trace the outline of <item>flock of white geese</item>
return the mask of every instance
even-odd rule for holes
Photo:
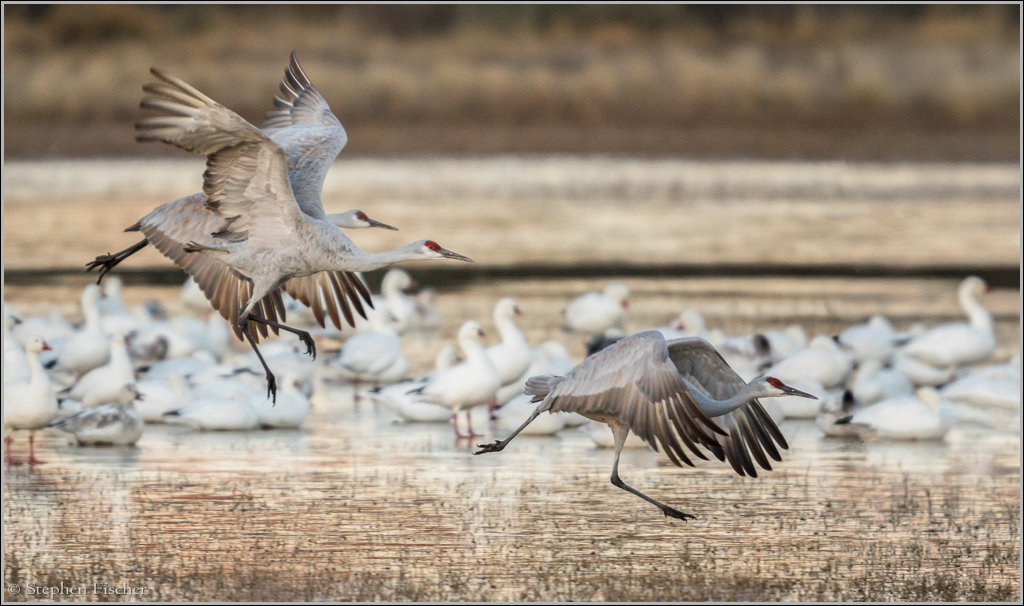
[[[263,344],[264,357],[282,376],[276,403],[268,399],[256,353],[239,349],[233,334],[190,280],[181,288],[181,314],[172,318],[154,301],[129,310],[121,299],[121,283],[115,276],[81,291],[81,321],[74,325],[58,310],[32,317],[4,303],[4,428],[7,465],[22,464],[11,455],[12,430],[29,430],[29,464],[37,464],[33,434],[38,430],[66,432],[78,445],[134,445],[150,423],[177,423],[202,431],[236,431],[300,427],[309,420],[313,390],[324,382],[351,384],[356,404],[363,398],[405,423],[451,422],[457,439],[479,437],[470,412],[479,406],[476,423],[492,421],[491,431],[550,435],[567,429],[587,431],[597,445],[616,448],[616,465],[621,448],[655,446],[657,435],[644,436],[635,420],[624,436],[614,434],[618,421],[582,407],[567,409],[543,400],[548,392],[531,388],[530,380],[579,376],[587,367],[639,368],[634,342],[702,345],[739,378],[738,387],[770,378],[792,391],[754,394],[774,424],[785,418],[812,419],[825,435],[918,440],[941,439],[958,423],[978,423],[1003,430],[1019,427],[1021,356],[1001,364],[988,363],[995,349],[992,319],[979,300],[987,288],[979,278],[969,276],[958,289],[967,321],[898,331],[881,315],[831,336],[808,337],[801,326],[731,337],[706,326],[700,313],[688,309],[668,325],[621,338],[630,293],[622,283],[612,282],[603,292],[586,294],[566,305],[561,322],[566,332],[591,336],[594,353],[579,364],[560,340],[531,345],[517,323],[522,313],[512,297],[497,300],[490,322],[467,320],[459,327],[455,347],[439,340],[434,370],[411,378],[409,360],[402,351],[403,339],[415,333],[436,336],[441,322],[432,288],[422,288],[414,297],[405,292],[415,284],[403,269],[391,269],[368,317],[352,331],[318,327],[308,308],[288,301],[297,324],[311,326],[318,339],[344,340],[339,351],[313,359],[297,350],[298,342],[282,337]],[[690,394],[714,394],[714,389],[698,368],[683,376]],[[741,474],[757,475],[750,454],[721,452]],[[483,445],[481,453],[501,450],[506,442]],[[632,355],[626,366],[610,360],[614,356]],[[696,403],[706,412],[715,409],[712,401]],[[659,503],[672,517],[689,517]],[[764,420],[760,425],[776,432],[775,425]],[[750,452],[759,449],[748,435]]]
[[[266,356],[284,377],[276,405],[267,400],[255,354],[235,351],[230,331],[190,281],[182,289],[183,314],[171,319],[153,303],[129,311],[121,300],[121,281],[111,276],[103,286],[90,285],[81,292],[81,322],[75,326],[58,311],[31,317],[4,303],[4,429],[8,446],[12,429],[40,430],[50,425],[73,434],[81,444],[134,444],[142,434],[142,423],[179,422],[205,431],[302,426],[308,416],[317,362],[295,351],[294,343],[282,338],[265,344]],[[813,418],[825,433],[909,439],[940,439],[959,421],[1000,424],[996,410],[1020,410],[1020,357],[1003,364],[985,365],[996,347],[991,317],[979,301],[986,285],[972,276],[961,283],[958,294],[968,321],[900,332],[879,315],[834,337],[820,336],[809,339],[801,326],[746,336],[728,336],[705,326],[700,313],[688,309],[669,325],[656,328],[667,340],[699,336],[714,346],[745,381],[769,375],[818,398],[780,397],[763,401],[771,418]],[[529,376],[566,374],[578,364],[560,341],[530,345],[515,321],[522,314],[512,297],[497,301],[491,321],[497,342],[488,347],[482,322],[468,320],[459,328],[456,345],[438,349],[434,371],[409,378],[410,361],[402,352],[403,334],[436,331],[441,321],[429,287],[415,297],[405,293],[414,284],[405,270],[393,269],[385,276],[375,309],[348,337],[337,356],[324,359],[324,376],[354,384],[357,396],[381,404],[406,422],[452,422],[457,437],[477,436],[468,411],[486,405],[500,425],[512,430],[535,409],[523,391]],[[623,323],[630,293],[623,284],[613,281],[603,293],[586,293],[565,307],[564,327],[613,343]],[[552,414],[530,426],[527,433],[548,434],[584,423],[578,414]],[[598,444],[610,443],[610,430],[594,426],[591,433]]]

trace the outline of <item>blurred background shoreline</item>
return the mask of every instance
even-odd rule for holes
[[[178,76],[257,125],[270,108],[292,49],[347,131],[350,140],[325,183],[323,202],[330,212],[359,208],[404,231],[353,235],[359,245],[374,251],[428,236],[479,261],[468,267],[415,267],[453,288],[467,280],[576,275],[909,277],[953,280],[974,272],[1001,286],[1019,288],[1020,218],[1020,6],[669,5],[633,6],[314,5],[308,6],[5,5],[5,279],[14,284],[91,280],[80,268],[89,258],[136,242],[122,230],[160,203],[200,190],[203,160],[167,145],[135,143],[133,125],[151,65]],[[181,273],[151,249],[118,270],[136,284],[181,279]]]
[[[1020,146],[1020,40],[1019,5],[874,7],[870,6],[429,6],[100,6],[6,5],[5,9],[5,155],[7,159],[178,156],[169,146],[138,146],[131,135],[138,102],[150,65],[175,73],[257,124],[270,106],[289,51],[293,49],[350,134],[346,157],[554,153],[801,160],[1019,162]]]

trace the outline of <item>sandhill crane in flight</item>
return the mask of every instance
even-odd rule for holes
[[[340,329],[339,308],[350,325],[353,320],[346,296],[363,316],[359,295],[369,303],[369,293],[352,271],[372,271],[401,261],[436,259],[472,260],[446,249],[431,240],[422,240],[384,253],[370,253],[356,246],[328,217],[321,206],[320,191],[326,170],[345,140],[343,128],[294,61],[294,57],[282,90],[287,99],[277,98],[278,111],[272,113],[261,131],[185,82],[154,68],[150,71],[159,81],[146,85],[141,107],[156,113],[136,123],[137,141],[160,141],[208,157],[203,186],[204,201],[193,213],[173,215],[159,208],[128,229],[142,231],[148,241],[193,277],[216,308],[232,325],[238,337],[247,339],[259,358],[266,374],[270,398],[276,395],[276,380],[259,351],[253,329],[266,336],[268,327],[296,333],[315,357],[315,346],[309,333],[277,322],[285,316],[279,288],[312,308],[321,324],[325,309]],[[270,136],[276,128],[303,124],[289,135],[288,140],[305,143],[285,149]],[[303,179],[289,177],[289,166],[314,166]]]
[[[284,98],[275,97],[274,104],[279,109],[268,112],[262,127],[263,132],[284,149],[288,157],[288,175],[298,203],[305,213],[322,204],[320,199],[323,181],[329,168],[347,142],[347,134],[321,96],[313,88],[292,51],[289,65],[280,86]],[[201,192],[164,204],[154,211],[183,222],[203,221],[206,215],[205,204],[207,200],[205,193]],[[326,218],[340,228],[349,229],[380,228],[392,230],[398,229],[373,219],[360,210],[354,209],[341,213],[326,214]],[[148,239],[143,240],[119,252],[100,255],[86,265],[88,271],[99,268],[98,283],[121,262],[146,247]],[[139,231],[137,223],[125,231]]]
[[[525,427],[542,412],[574,412],[611,426],[615,439],[615,455],[611,477],[612,484],[644,499],[660,508],[666,516],[685,520],[694,517],[659,502],[622,482],[617,472],[620,454],[630,430],[656,449],[658,442],[674,465],[694,465],[683,450],[683,444],[701,459],[708,459],[698,446],[703,446],[722,461],[728,460],[737,473],[757,477],[754,461],[767,470],[771,469],[768,457],[781,462],[776,443],[784,449],[788,448],[786,440],[756,398],[791,395],[815,397],[789,387],[773,377],[758,378],[747,384],[728,365],[714,347],[701,338],[688,338],[666,341],[659,331],[645,331],[623,339],[589,357],[563,377],[536,376],[527,380],[526,393],[540,404],[524,424],[504,440],[482,445],[475,454],[500,451]]]

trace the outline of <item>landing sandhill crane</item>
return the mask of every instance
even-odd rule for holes
[[[257,346],[254,327],[266,335],[266,327],[296,333],[314,357],[316,348],[309,333],[277,322],[285,316],[279,288],[311,307],[320,320],[325,308],[340,329],[339,308],[351,325],[354,321],[345,296],[361,312],[360,295],[369,303],[369,294],[353,272],[374,270],[405,260],[448,259],[472,261],[427,239],[381,253],[370,253],[356,246],[325,214],[318,196],[327,164],[294,183],[289,178],[290,154],[269,136],[185,82],[154,68],[150,72],[159,80],[145,86],[141,107],[156,113],[136,123],[137,141],[160,141],[207,157],[203,189],[206,199],[198,222],[155,210],[130,229],[140,229],[151,243],[193,277],[216,308],[254,349],[266,373],[269,396],[275,398],[276,381]],[[306,137],[305,154],[290,163],[317,162],[323,157],[334,158],[345,133],[314,87],[293,62],[287,97],[268,121],[270,127],[297,123],[310,125],[311,133],[295,133],[296,138]],[[336,146],[329,149],[321,143],[334,135]]]
[[[262,127],[263,132],[284,149],[288,158],[288,175],[297,201],[304,212],[315,215],[318,207],[322,215],[321,192],[326,173],[347,142],[347,133],[332,113],[326,102],[313,87],[292,52],[289,66],[280,85],[282,97],[275,97],[274,104],[279,109],[268,112]],[[208,214],[205,209],[207,198],[205,193],[201,192],[164,204],[151,213],[185,223],[205,221]],[[119,252],[100,255],[87,265],[87,271],[99,268],[98,283],[121,262],[152,243],[147,238]],[[340,228],[357,229],[376,227],[392,230],[396,228],[370,218],[361,210],[354,209],[341,213],[327,214],[326,218]],[[125,231],[141,231],[138,222]]]
[[[606,423],[612,428],[615,439],[615,457],[611,477],[612,484],[644,499],[660,508],[666,516],[685,520],[694,517],[659,502],[622,482],[617,472],[620,454],[630,430],[656,449],[659,442],[674,465],[694,465],[683,450],[683,444],[701,459],[708,459],[698,446],[703,446],[722,461],[728,460],[737,474],[757,477],[754,461],[767,470],[772,469],[767,457],[782,461],[775,444],[788,449],[786,440],[756,398],[789,395],[815,397],[789,387],[773,377],[759,378],[747,384],[728,365],[714,347],[701,338],[685,338],[666,342],[659,331],[645,331],[623,339],[587,358],[567,375],[558,377],[538,376],[527,380],[526,394],[541,402],[529,419],[506,439],[482,446],[475,454],[500,451],[525,427],[542,412],[576,412],[593,420]]]
[[[347,141],[347,134],[302,70],[293,52],[281,86],[282,97],[275,97],[276,110],[269,112],[263,124],[263,132],[284,149],[288,159],[288,177],[301,212],[316,218],[324,218],[342,228],[380,227],[396,229],[369,218],[361,210],[325,215],[320,196],[326,172]],[[187,271],[220,274],[231,270],[214,260],[187,253],[179,245],[219,230],[224,220],[206,209],[208,198],[205,191],[161,205],[125,231],[142,231],[147,238],[121,252],[99,256],[87,265],[87,270],[100,267],[99,280],[123,260],[151,244]],[[287,292],[311,308],[318,323],[325,327],[325,310],[337,328],[341,327],[339,308],[350,326],[355,322],[344,293],[356,292],[373,308],[364,284],[349,272],[335,272],[284,284]],[[242,340],[242,333],[233,318],[250,293],[218,289],[218,280],[208,280],[199,287],[222,316],[231,323],[237,337]],[[280,292],[275,291],[258,304],[257,311],[264,317],[285,321],[286,314]],[[268,334],[267,326],[253,324],[249,327],[256,340]],[[351,303],[356,312],[366,317],[360,297],[353,297]]]

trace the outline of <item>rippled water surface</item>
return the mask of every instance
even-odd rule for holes
[[[77,449],[46,440],[46,465],[9,470],[4,494],[6,580],[26,584],[121,584],[145,587],[157,598],[340,599],[662,599],[683,598],[760,599],[859,597],[873,599],[1009,598],[1019,587],[1019,439],[987,431],[955,430],[944,443],[874,444],[824,439],[809,422],[787,422],[782,426],[792,445],[783,465],[757,479],[740,478],[724,465],[700,462],[697,469],[676,469],[651,451],[625,451],[622,476],[635,486],[699,517],[688,524],[664,518],[656,509],[608,484],[612,451],[596,448],[584,433],[570,429],[554,437],[521,437],[501,454],[474,457],[467,443],[455,443],[448,425],[400,425],[364,403],[357,411],[343,389],[324,389],[317,397],[318,412],[302,430],[229,434],[199,433],[177,427],[151,427],[135,449]]]
[[[791,445],[774,471],[743,479],[717,460],[681,470],[653,451],[625,450],[619,472],[627,483],[698,518],[685,524],[609,484],[612,451],[597,448],[585,433],[570,428],[553,437],[519,436],[504,452],[474,457],[471,443],[455,440],[449,424],[402,424],[320,372],[314,397],[315,412],[300,430],[205,434],[176,426],[150,426],[135,448],[75,448],[58,436],[41,433],[36,450],[46,464],[4,469],[4,599],[50,599],[39,587],[86,587],[85,599],[240,600],[801,600],[1018,600],[1020,593],[1020,431],[958,426],[942,442],[888,443],[824,438],[810,421],[786,421],[781,428]],[[376,213],[387,223],[424,221],[450,248],[500,265],[516,259],[516,243],[529,241],[527,259],[535,263],[560,259],[587,260],[592,255],[558,234],[598,233],[609,246],[593,254],[597,261],[664,262],[677,258],[777,261],[797,253],[808,263],[859,260],[863,249],[880,259],[938,259],[944,264],[1005,263],[1021,233],[1005,227],[1009,217],[1019,224],[1018,170],[906,172],[883,170],[880,176],[834,166],[836,188],[816,172],[791,182],[749,178],[744,167],[681,171],[703,178],[650,191],[629,184],[660,183],[655,177],[673,167],[621,165],[577,181],[606,183],[593,192],[558,186],[558,166],[536,162],[524,186],[505,159],[478,172],[406,169],[421,179],[402,189],[375,164],[355,168],[354,187],[396,214]],[[953,278],[644,278],[622,275],[632,292],[627,332],[664,324],[687,307],[704,312],[708,325],[736,335],[800,322],[810,334],[830,334],[882,312],[899,328],[960,318]],[[21,269],[77,267],[93,255],[130,244],[118,231],[181,184],[150,181],[137,201],[129,191],[84,187],[85,202],[29,174],[4,177],[14,196],[4,228],[9,262]],[[425,370],[464,320],[475,317],[490,331],[491,308],[500,296],[514,295],[524,313],[521,325],[531,345],[557,338],[580,360],[583,338],[561,332],[559,311],[576,295],[602,287],[607,279],[481,279],[439,289],[438,304],[444,320],[437,334],[402,339],[414,372]],[[657,207],[633,206],[653,196],[683,224],[707,215],[722,225],[745,224],[747,231],[728,239],[702,232],[710,247],[675,238],[668,227],[647,233]],[[5,298],[33,314],[56,306],[74,315],[81,282],[43,285],[22,281],[5,289]],[[1019,288],[998,288],[984,299],[996,322],[998,362],[1020,350]],[[154,297],[178,313],[177,288],[131,285],[123,293],[130,306]],[[795,230],[747,249],[755,220]],[[362,235],[379,248],[424,235],[404,231]],[[923,223],[921,234],[939,234],[926,251],[896,237]],[[491,440],[506,434],[478,414],[474,424]],[[522,197],[538,232],[508,209]],[[539,211],[553,208],[576,227],[566,231]],[[70,208],[88,229],[79,237],[67,229]],[[319,365],[340,341],[321,336]],[[138,588],[134,596],[101,593],[104,586]],[[26,455],[26,433],[15,432],[15,456]],[[59,227],[57,241],[47,239],[38,219]],[[949,209],[964,209],[962,225],[949,227]],[[588,214],[591,193],[603,201],[602,213]],[[168,264],[152,254],[137,265]],[[954,231],[971,243],[953,247]],[[441,219],[460,215],[457,226]]]
[[[74,448],[56,436],[42,435],[38,448],[46,465],[7,468],[4,488],[5,578],[24,587],[126,583],[160,599],[577,599],[661,600],[666,599],[1009,599],[1019,591],[1020,443],[1016,434],[971,427],[956,428],[943,442],[871,443],[824,438],[810,421],[787,421],[781,426],[791,445],[781,465],[755,479],[737,477],[724,463],[698,461],[698,468],[678,469],[653,451],[624,451],[621,474],[628,483],[698,517],[687,523],[664,518],[658,510],[608,483],[613,452],[595,447],[586,433],[570,428],[553,437],[519,436],[504,452],[473,457],[468,441],[456,441],[448,424],[398,424],[388,411],[353,401],[350,389],[320,377],[314,399],[316,411],[301,430],[205,434],[176,426],[149,426],[136,448]],[[827,332],[845,322],[811,300],[826,290],[833,309],[856,309],[857,299],[908,301],[916,289],[929,301],[940,285],[871,282],[845,291],[829,281],[762,284],[753,290],[790,292],[769,302],[744,294],[747,282],[634,280],[633,328],[656,324],[672,300],[712,310],[731,302],[714,322],[740,330],[758,323],[744,309],[772,324],[802,316],[811,331]],[[418,368],[426,368],[437,349],[451,341],[462,317],[486,318],[492,302],[512,285],[497,282],[439,296],[445,322],[437,336],[407,336],[403,346]],[[565,299],[560,291],[595,286],[582,280],[579,284],[521,283],[524,330],[531,343],[557,337],[581,355],[582,341],[562,333],[552,319]],[[128,298],[156,296],[173,308],[175,288],[128,288]],[[1011,348],[1020,324],[1002,320],[1003,355]],[[479,414],[474,423],[492,439],[505,435]],[[62,289],[29,289],[12,294],[59,297]],[[24,434],[18,434],[15,453],[24,455]]]

